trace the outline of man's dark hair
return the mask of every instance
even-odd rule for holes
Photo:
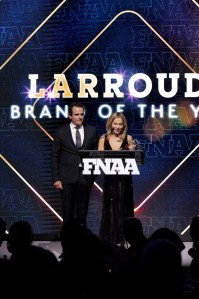
[[[82,103],[78,102],[76,102],[72,103],[69,107],[69,115],[72,115],[72,111],[73,107],[78,107],[83,108],[84,112],[85,111],[85,107]]]

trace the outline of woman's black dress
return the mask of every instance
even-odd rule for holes
[[[123,231],[123,222],[124,218],[132,216],[133,218],[134,214],[133,192],[132,175],[104,175],[103,184],[103,195],[102,216],[100,234],[101,239],[117,244],[124,244]],[[104,144],[104,149],[107,150],[112,150],[112,149],[106,137]],[[127,143],[127,136],[122,143],[121,148],[124,148]]]

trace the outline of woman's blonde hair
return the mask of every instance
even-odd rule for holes
[[[121,138],[124,139],[126,137],[128,128],[127,126],[127,122],[126,118],[124,114],[119,112],[114,112],[116,113],[111,114],[109,118],[107,120],[106,124],[106,128],[107,134],[111,134],[112,128],[112,122],[117,118],[121,118],[123,121],[123,129],[120,135]]]

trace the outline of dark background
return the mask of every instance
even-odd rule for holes
[[[99,117],[98,108],[103,104],[111,105],[113,113],[117,104],[125,104],[124,111],[128,121],[128,133],[138,140],[145,153],[145,164],[138,166],[141,174],[133,177],[134,185],[134,199],[135,207],[142,203],[198,144],[198,120],[190,113],[189,104],[198,105],[198,98],[185,98],[186,82],[183,74],[192,72],[174,52],[142,21],[141,16],[167,41],[196,73],[199,68],[198,56],[199,42],[198,30],[199,8],[194,2],[181,0],[121,1],[94,0],[66,1],[57,11],[16,54],[13,54],[62,1],[16,0],[1,0],[0,5],[0,67],[0,186],[0,217],[5,219],[9,227],[14,221],[22,219],[30,221],[37,237],[47,235],[55,238],[59,233],[61,222],[58,216],[42,201],[41,196],[61,217],[60,193],[54,189],[52,184],[50,162],[52,141],[45,131],[52,137],[55,128],[66,121],[64,117],[56,120],[54,110],[56,105],[68,105],[77,99],[86,106],[86,121],[97,126],[99,136],[104,133],[106,120]],[[198,150],[196,150],[160,187],[134,215],[142,220],[145,234],[149,235],[156,229],[163,226],[173,229],[180,234],[189,224],[193,216],[197,215],[199,210],[198,191]],[[31,118],[25,119],[23,109],[26,104],[33,105],[36,99],[29,99],[26,92],[30,87],[28,74],[39,74],[38,88],[47,88],[54,80],[54,74],[62,73],[77,56],[117,14],[126,10],[132,10],[119,16],[111,25],[80,57],[65,73],[69,85],[74,94],[72,99],[55,99],[50,101],[46,98],[38,101],[35,108],[37,116],[45,104],[52,113],[52,118],[45,117],[37,120],[44,130]],[[130,97],[128,89],[128,80],[134,73],[146,73],[151,79],[154,86],[149,96],[141,99]],[[156,73],[180,73],[178,93],[172,98],[162,98],[158,91]],[[97,91],[100,97],[84,99],[77,98],[79,83],[77,77],[78,73],[93,73],[98,79]],[[124,92],[124,98],[103,98],[104,84],[103,73],[123,73],[124,83],[120,90]],[[101,211],[102,195],[95,184],[92,190],[89,209],[88,225],[96,234],[99,230]],[[164,117],[150,118],[151,104],[164,106]],[[20,105],[22,116],[14,121],[10,116],[10,105]],[[178,119],[169,119],[167,115],[167,106],[172,103],[177,105]],[[137,104],[147,104],[145,117],[141,119]],[[189,234],[182,234],[183,241],[189,241]],[[143,81],[136,86],[139,91],[143,89]],[[170,88],[169,80],[166,80],[166,89]],[[98,176],[96,183],[101,185],[101,178]],[[3,67],[4,62],[13,56]],[[196,81],[193,88],[198,89]],[[133,12],[139,13],[140,17]]]

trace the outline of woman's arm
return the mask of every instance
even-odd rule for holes
[[[98,145],[98,150],[104,150],[104,145],[105,137],[106,136],[102,135],[99,140]]]
[[[131,135],[127,135],[127,139],[128,145],[127,146],[129,150],[135,150],[136,148],[136,144],[135,144]]]

